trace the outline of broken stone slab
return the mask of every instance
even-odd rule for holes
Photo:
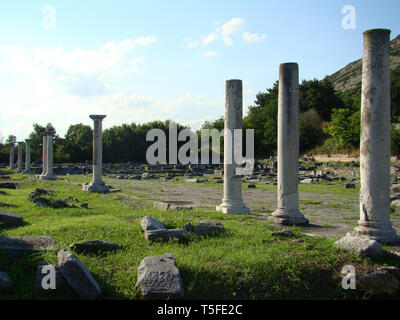
[[[400,200],[400,193],[398,193],[394,194],[394,195],[390,197],[390,201],[391,203],[397,200]]]
[[[391,192],[394,193],[400,193],[400,184],[396,184],[391,187]]]
[[[48,264],[44,264],[42,265],[38,265],[34,284],[34,290],[38,293],[48,294],[54,293],[58,293],[68,289],[68,285],[65,280],[60,271],[56,266]],[[49,287],[49,282],[48,277],[51,271],[48,270],[54,270],[55,274],[55,278],[54,289]]]
[[[15,213],[2,210],[0,210],[0,226],[8,227],[12,227],[19,226],[23,224],[23,218]]]
[[[99,286],[88,269],[80,262],[76,256],[64,249],[59,251],[57,255],[58,261],[58,267],[66,281],[82,299],[87,300],[94,300],[101,294],[101,290]]]
[[[256,185],[254,184],[250,184],[249,183],[248,188],[256,188]]]
[[[138,269],[138,275],[136,287],[139,287],[142,297],[146,299],[179,299],[184,297],[184,291],[183,282],[174,257],[171,253],[167,253],[160,256],[150,257],[145,257],[140,263]]]
[[[13,289],[14,288],[14,284],[13,282],[7,273],[3,272],[0,272],[0,293],[10,293]]]
[[[178,210],[192,210],[194,207],[194,203],[190,201],[156,201],[158,202],[154,202],[154,207],[163,211]]]
[[[200,183],[201,182],[200,179],[185,179],[185,182],[188,183]]]
[[[19,188],[19,184],[16,182],[0,182],[0,188],[14,189],[18,189]]]
[[[308,179],[304,179],[300,181],[300,183],[305,184],[311,184],[316,181],[314,180],[316,179],[310,178],[306,178]]]
[[[376,270],[378,271],[382,271],[382,272],[386,271],[391,273],[396,279],[400,281],[400,269],[394,266],[383,266],[385,267],[380,267]]]
[[[394,294],[398,291],[399,287],[399,282],[393,274],[388,271],[384,270],[385,271],[376,271],[372,273],[367,274],[363,274],[357,275],[356,280],[356,288],[361,291],[365,292],[371,295],[390,294]]]
[[[201,235],[206,235],[224,232],[226,230],[220,222],[216,222],[215,226],[210,220],[202,220],[204,221],[200,221],[198,225],[194,226],[189,223],[184,224],[184,229],[190,232]]]
[[[288,230],[284,230],[276,232],[272,232],[271,235],[272,236],[279,236],[290,237],[294,236],[294,235],[291,229],[286,229]]]
[[[188,230],[182,229],[158,229],[156,230],[149,230],[145,231],[144,236],[147,240],[152,241],[168,241],[173,239],[182,240],[186,238],[189,234]]]
[[[149,216],[146,216],[141,219],[140,224],[143,231],[153,230],[162,229],[166,229],[164,225],[158,220],[154,218]]]
[[[346,183],[344,186],[345,189],[352,189],[356,188],[356,184],[352,183]]]
[[[6,256],[12,260],[16,260],[21,258],[28,254],[35,252],[52,251],[58,252],[59,248],[55,241],[52,237],[46,236],[32,236],[16,237],[12,237],[0,236],[0,252],[6,253]]]
[[[383,253],[382,248],[380,243],[367,237],[346,235],[346,236],[336,242],[335,241],[335,246],[343,250],[348,251],[353,251],[359,254],[363,254],[369,256],[381,256]]]
[[[119,249],[120,249],[120,245],[114,243],[101,240],[91,240],[93,241],[89,241],[78,243],[74,243],[70,244],[70,248],[77,252],[88,253],[97,253],[103,251],[115,251]]]

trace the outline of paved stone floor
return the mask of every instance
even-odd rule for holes
[[[195,205],[204,210],[215,210],[215,206],[221,203],[223,192],[223,184],[218,185],[218,187],[207,186],[191,183],[178,183],[173,181],[153,180],[125,180],[107,179],[107,183],[111,184],[113,188],[123,189],[114,195],[123,201],[128,202],[132,208],[145,207],[152,207],[154,201],[172,200],[187,201],[193,201]],[[338,195],[326,193],[306,192],[300,192],[300,209],[310,222],[310,226],[302,228],[304,233],[317,236],[325,236],[333,238],[339,238],[352,231],[357,224],[359,213],[358,197],[353,191],[352,195]],[[263,221],[276,209],[276,191],[261,190],[256,188],[243,190],[243,198],[246,205],[250,207],[252,213],[255,219]],[[400,216],[393,216],[392,221],[395,228],[400,232]]]

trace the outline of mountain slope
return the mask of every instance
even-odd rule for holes
[[[362,58],[349,64],[332,75],[325,77],[333,83],[335,90],[342,92],[351,89],[355,88],[361,82],[362,64]],[[400,66],[400,34],[396,38],[391,41],[391,49],[390,54],[391,70],[395,69]]]

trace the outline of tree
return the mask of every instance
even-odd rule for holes
[[[266,93],[259,92],[256,96],[256,99],[253,106],[249,106],[248,114],[244,119],[244,129],[254,129],[255,141],[255,156],[261,158],[268,157],[276,154],[277,146],[277,126],[278,104],[278,81],[276,81],[271,89],[267,89]]]
[[[55,131],[55,130],[54,126],[50,123],[49,122],[46,126],[42,126],[34,122],[33,127],[33,131],[29,136],[30,141],[31,139],[31,159],[34,163],[34,161],[39,161],[42,159],[43,141],[43,133],[47,131]],[[53,145],[54,154],[56,155],[57,150],[59,145],[60,145],[60,137],[57,135],[55,135],[54,140],[54,147]],[[58,161],[57,157],[55,157],[55,160]]]
[[[310,109],[315,109],[324,121],[330,121],[331,117],[332,109],[336,107],[343,107],[344,104],[339,95],[336,93],[332,84],[329,80],[325,79],[320,81],[316,79],[307,81],[303,80],[300,86],[300,111],[304,112]]]
[[[299,121],[299,145],[300,153],[303,153],[312,149],[319,145],[322,141],[324,137],[323,131],[321,127],[322,120],[318,113],[315,109],[311,109],[307,111],[300,114]]]
[[[84,162],[92,158],[92,149],[93,131],[90,126],[79,123],[80,124],[71,125],[68,129],[62,144],[59,149],[58,158],[64,157],[64,161],[71,162]]]
[[[354,112],[348,108],[337,109],[335,108],[332,113],[332,120],[328,127],[325,131],[337,140],[338,144],[340,148],[355,148],[359,146],[360,138],[360,111]]]

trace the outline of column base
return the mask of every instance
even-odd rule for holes
[[[219,211],[226,214],[232,214],[243,215],[250,214],[250,208],[246,207],[243,202],[240,202],[228,203],[225,200],[221,205],[217,206],[216,207],[216,211]]]
[[[350,235],[359,237],[361,236],[365,236],[373,240],[383,243],[400,243],[400,237],[397,233],[396,229],[393,228],[391,223],[383,223],[371,221],[358,220],[358,226],[354,228],[354,232]]]
[[[33,171],[29,169],[30,170],[25,170],[21,173],[26,174],[33,174]]]
[[[82,185],[82,191],[92,192],[101,193],[105,193],[109,192],[110,188],[110,186],[102,185],[97,185],[89,184],[87,185]]]
[[[306,218],[304,216],[299,210],[295,209],[296,210],[290,210],[278,209],[274,212],[273,212],[272,216],[268,218],[270,221],[276,224],[285,225],[305,225],[309,223],[309,220]]]

